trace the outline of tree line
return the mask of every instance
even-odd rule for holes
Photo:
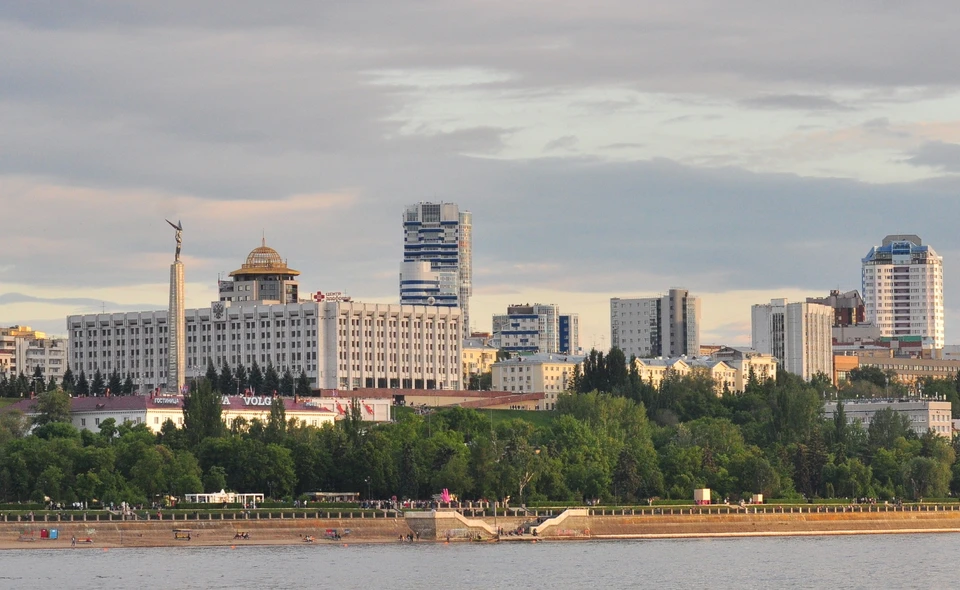
[[[121,375],[117,369],[105,374],[98,369],[89,377],[83,369],[76,375],[68,365],[60,382],[51,377],[45,381],[41,368],[37,365],[31,379],[22,373],[11,379],[4,374],[0,376],[0,397],[23,398],[31,395],[60,389],[72,396],[134,395],[140,390],[130,373]],[[219,373],[211,361],[206,370],[205,379],[226,395],[242,394],[248,390],[261,395],[308,396],[312,390],[311,381],[303,370],[296,378],[288,367],[279,372],[271,363],[264,370],[254,361],[249,370],[243,364],[233,368],[226,364],[222,364]]]
[[[739,499],[759,492],[770,498],[933,498],[960,493],[960,475],[954,441],[929,432],[917,435],[906,418],[889,410],[877,414],[867,428],[857,421],[848,425],[842,404],[833,420],[823,418],[823,395],[840,397],[865,390],[859,378],[833,392],[820,378],[809,382],[783,372],[763,383],[751,378],[744,392],[717,395],[712,378],[701,372],[668,375],[658,387],[635,381],[619,350],[595,355],[576,381],[576,389],[557,398],[557,410],[528,419],[457,407],[437,409],[423,416],[399,407],[392,423],[363,423],[358,407],[334,425],[315,427],[287,421],[282,400],[275,400],[266,419],[223,423],[220,399],[223,382],[231,393],[236,384],[215,371],[197,381],[185,399],[183,426],[167,422],[156,435],[145,426],[103,421],[98,432],[78,431],[69,423],[69,399],[62,387],[37,396],[38,412],[33,429],[14,413],[0,414],[0,500],[7,502],[48,498],[60,502],[89,501],[143,503],[163,496],[226,489],[292,499],[311,491],[352,491],[379,498],[427,498],[445,488],[465,499],[511,499],[512,503],[601,501],[631,503],[653,498],[691,499],[693,488],[710,487],[719,498]],[[949,386],[957,396],[955,379],[927,381],[925,387],[945,393]]]

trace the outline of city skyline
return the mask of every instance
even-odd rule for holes
[[[0,63],[0,121],[0,197],[8,223],[0,236],[0,325],[22,324],[64,335],[67,314],[166,308],[168,236],[153,228],[158,219],[184,219],[192,234],[185,252],[187,307],[202,307],[217,299],[216,276],[228,273],[263,236],[303,272],[303,292],[341,290],[369,302],[397,302],[397,259],[403,243],[396,212],[419,201],[454,201],[474,215],[472,325],[488,331],[490,317],[512,303],[547,301],[579,314],[582,347],[609,348],[609,298],[655,296],[679,285],[702,298],[702,343],[748,344],[751,305],[782,297],[792,301],[860,288],[861,260],[884,234],[918,234],[944,258],[945,342],[960,343],[960,273],[953,271],[960,247],[952,222],[960,212],[956,192],[960,167],[960,74],[939,60],[960,19],[944,2],[859,10],[823,2],[774,9],[735,1],[721,7],[694,1],[641,5],[555,3],[550,7],[461,3],[425,4],[414,14],[400,5],[324,6],[281,1],[266,15],[254,4],[238,3],[227,13],[210,4],[172,1],[159,6],[101,2],[66,12],[30,5],[0,6],[0,44],[13,58]]]

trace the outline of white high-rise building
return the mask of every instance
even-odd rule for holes
[[[400,304],[424,304],[424,289],[437,292],[425,296],[435,298],[431,305],[459,307],[462,311],[464,340],[470,335],[469,314],[469,300],[472,293],[472,213],[462,210],[454,203],[434,203],[422,202],[405,208],[403,217],[404,235],[403,262],[430,262],[431,275],[425,274],[424,269],[404,264],[401,269],[400,290]]]
[[[932,247],[923,245],[921,239],[915,235],[888,235],[883,240],[881,246],[872,248],[862,260],[862,283],[866,320],[873,323],[880,331],[881,336],[900,338],[907,336],[920,337],[924,344],[937,348],[944,347],[944,311],[942,257],[936,254]]]
[[[628,359],[632,356],[639,358],[690,356],[699,355],[700,298],[691,296],[686,289],[670,289],[667,295],[649,298],[612,298],[610,302],[611,308],[611,346],[620,348]]]
[[[788,303],[786,299],[774,299],[768,304],[760,304],[752,306],[752,348],[758,352],[773,355],[785,370],[800,376],[805,380],[809,380],[819,372],[831,376],[833,365],[832,336],[833,308],[825,305],[810,303]]]

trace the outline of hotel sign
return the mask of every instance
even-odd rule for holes
[[[258,396],[256,397],[243,397],[242,399],[245,405],[250,406],[270,406],[274,398],[265,396]]]

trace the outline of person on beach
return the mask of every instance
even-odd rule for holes
[[[71,541],[71,545],[72,547],[76,547],[76,545],[77,541],[75,536],[72,536]]]

